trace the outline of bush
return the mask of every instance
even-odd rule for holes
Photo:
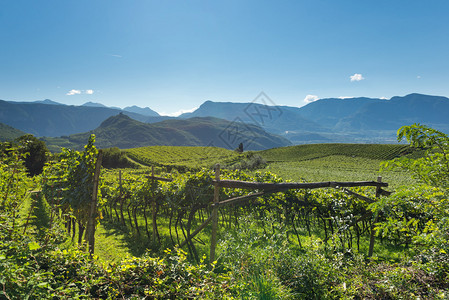
[[[106,168],[121,168],[134,167],[134,166],[128,159],[126,153],[122,151],[118,148],[116,147],[112,147],[114,148],[108,148],[103,150],[103,153],[102,166]]]
[[[245,156],[247,157],[243,159],[237,163],[233,165],[226,167],[233,170],[238,170],[236,169],[243,170],[254,170],[263,168],[267,165],[267,161],[261,156],[257,154],[251,153],[250,153]]]

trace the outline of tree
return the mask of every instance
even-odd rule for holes
[[[425,152],[423,156],[415,159],[404,157],[399,158],[383,163],[383,168],[393,169],[398,168],[405,170],[411,173],[413,177],[430,186],[443,188],[447,190],[449,187],[449,137],[445,134],[439,131],[420,124],[415,124],[408,126],[404,126],[399,129],[397,138],[399,142],[405,138],[411,147],[423,149]]]
[[[46,160],[47,154],[49,151],[45,143],[37,138],[30,134],[28,134],[20,137],[16,140],[19,145],[20,152],[25,155],[25,165],[27,169],[30,176],[38,175],[38,174],[42,173]]]
[[[403,126],[398,131],[398,141],[407,140],[411,147],[424,149],[424,156],[415,159],[403,157],[382,163],[381,169],[404,169],[423,184],[403,187],[390,196],[371,205],[372,210],[384,214],[385,222],[379,223],[377,228],[384,236],[400,233],[406,238],[405,242],[412,241],[437,253],[449,253],[449,136],[439,131],[420,124],[415,124],[408,126]]]

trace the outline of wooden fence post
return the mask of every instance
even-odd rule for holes
[[[215,260],[215,251],[217,240],[218,218],[218,206],[214,206],[212,210],[212,227],[211,240],[210,257],[210,261],[212,264]],[[220,189],[219,185],[220,177],[220,164],[216,164],[215,169],[215,179],[216,183],[214,187],[214,197],[213,201],[215,205],[217,203],[219,202],[219,195]]]
[[[380,196],[381,194],[381,188],[382,187],[378,186],[376,188],[376,198]],[[382,176],[378,176],[377,178],[377,182],[381,183],[382,181]]]
[[[154,191],[152,191],[152,240],[154,244],[159,237],[158,233],[156,216],[157,210],[156,200],[154,196]],[[152,166],[151,175],[152,173],[152,183],[154,184],[155,181],[154,176],[155,176],[154,171],[154,166]]]
[[[102,156],[103,154],[101,148],[98,153],[93,181],[92,199],[91,202],[89,218],[88,220],[86,233],[88,241],[89,248],[89,252],[91,256],[94,254],[95,240],[95,222],[97,214],[97,201],[98,191],[99,177],[101,168]]]
[[[373,253],[375,238],[375,231],[374,227],[378,220],[378,216],[376,214],[376,216],[370,227],[371,232],[370,233],[370,242],[369,246],[368,257],[370,257],[374,254]],[[376,198],[378,198],[380,194],[381,189],[380,186],[377,186],[376,189]],[[377,177],[377,182],[381,183],[382,181],[382,177],[380,176]]]

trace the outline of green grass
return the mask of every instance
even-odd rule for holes
[[[260,155],[268,161],[268,166],[264,169],[275,173],[282,178],[294,181],[305,180],[309,182],[326,181],[369,181],[376,180],[378,176],[382,176],[383,181],[389,183],[390,189],[405,185],[417,183],[406,172],[396,171],[387,171],[379,172],[380,162],[404,155],[413,156],[419,155],[419,151],[412,149],[407,145],[373,144],[314,144],[312,145],[302,145],[272,149],[258,152],[259,156]]]
[[[379,172],[379,166],[382,160],[378,160],[356,157],[355,158],[339,155],[329,156],[312,160],[300,161],[272,162],[262,171],[270,171],[278,175],[285,180],[289,180],[296,181],[305,180],[309,182],[332,181],[375,181],[378,176],[382,176],[383,181],[389,183],[391,188],[395,188],[404,185],[416,183],[416,181],[410,177],[410,175],[404,172],[394,171],[387,171]]]
[[[117,262],[132,256],[132,254],[126,242],[127,236],[124,232],[112,229],[105,224],[101,223],[96,227],[95,238],[95,254],[104,261],[111,262]]]
[[[130,222],[126,211],[124,213],[126,226],[124,226],[116,220],[114,214],[114,221],[107,219],[103,219],[97,227],[96,232],[95,253],[101,260],[109,262],[114,261],[119,261],[124,258],[131,256],[141,257],[144,253],[149,252],[154,256],[160,256],[165,249],[174,247],[177,243],[176,232],[172,227],[172,234],[175,241],[175,245],[171,240],[169,230],[169,222],[168,218],[159,216],[157,220],[161,243],[153,243],[147,235],[144,218],[140,212],[137,217],[140,232],[139,236],[135,228],[131,228],[129,224]],[[204,255],[208,256],[209,252],[211,229],[210,223],[196,238],[195,247],[200,258]],[[203,222],[197,219],[193,223],[191,233]],[[184,242],[184,237],[182,231],[178,227],[179,242]],[[149,233],[152,237],[151,218],[148,218]],[[188,252],[188,247],[184,245],[183,249]],[[224,227],[221,229],[224,234]]]
[[[282,161],[301,161],[322,158],[328,156],[342,155],[343,156],[384,160],[388,160],[413,152],[413,151],[408,145],[394,144],[310,144],[308,145],[301,145],[271,149],[257,152],[269,162]]]
[[[217,163],[224,164],[231,164],[239,160],[242,156],[241,154],[234,151],[216,147],[193,147],[171,146],[150,146],[128,149],[124,150],[129,158],[141,164],[148,166],[158,166],[170,168],[174,168],[183,170],[188,169],[210,168]]]

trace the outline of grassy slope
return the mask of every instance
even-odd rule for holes
[[[191,168],[196,169],[204,167],[207,168],[212,167],[215,163],[225,164],[229,164],[240,159],[241,155],[235,151],[214,147],[199,147],[167,146],[151,146],[149,147],[142,147],[129,149],[125,150],[129,158],[141,164],[149,166],[154,165],[156,166],[171,167],[183,169]]]
[[[285,179],[296,181],[302,180],[313,181],[342,181],[375,180],[379,175],[383,176],[383,180],[390,183],[392,187],[413,183],[415,182],[405,173],[392,171],[379,173],[379,166],[382,161],[405,155],[417,155],[406,145],[378,144],[311,144],[270,149],[256,152],[268,161],[267,171],[273,172]],[[210,147],[185,147],[163,146],[152,146],[124,150],[131,159],[143,165],[176,168],[180,170],[193,169],[204,167],[209,168],[217,163],[228,165],[242,158],[241,154],[226,149]]]
[[[393,172],[391,171],[379,173],[380,162],[404,155],[413,155],[412,150],[406,145],[378,144],[312,144],[287,147],[272,149],[258,152],[261,156],[265,158],[269,163],[266,169],[275,173],[285,179],[296,181],[303,179],[310,181],[353,181],[376,180],[377,176],[382,176],[384,181],[389,183],[392,188],[402,185],[410,184],[414,182],[409,175],[403,172]]]
[[[10,141],[15,139],[25,134],[23,131],[19,130],[5,124],[1,123],[0,124],[0,142],[5,141]]]
[[[371,159],[388,160],[411,152],[409,145],[381,144],[310,144],[308,145],[302,145],[278,148],[261,151],[258,153],[261,155],[268,161],[301,161],[320,158],[328,156],[342,155],[342,156],[366,158]]]

